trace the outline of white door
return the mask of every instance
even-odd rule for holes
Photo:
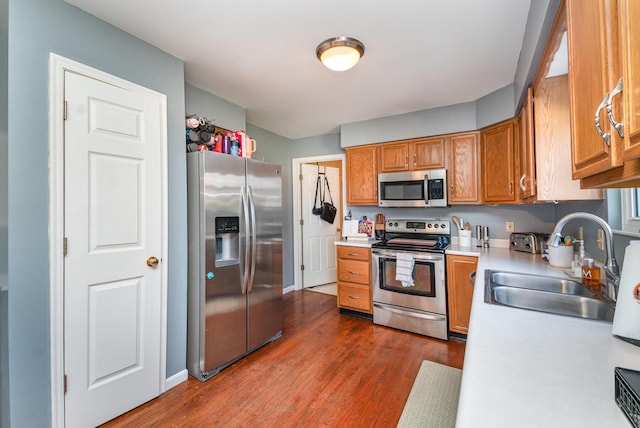
[[[65,72],[65,99],[67,103],[67,119],[65,123],[65,172],[64,223],[67,251],[64,263],[64,363],[66,379],[65,427],[94,426],[111,419],[159,395],[160,391],[161,342],[162,270],[151,257],[161,260],[162,206],[161,110],[159,101],[153,97],[127,90],[70,72]]]
[[[312,215],[316,188],[316,182],[318,175],[318,166],[310,164],[301,164],[302,190],[301,205],[303,225],[302,229],[303,251],[303,263],[304,267],[303,276],[303,287],[307,288],[336,281],[336,264],[335,241],[340,238],[341,211],[339,193],[339,169],[331,167],[320,167],[320,171],[324,172],[329,182],[333,203],[337,209],[337,214],[333,224],[326,222],[317,215]],[[325,199],[329,200],[328,194]]]

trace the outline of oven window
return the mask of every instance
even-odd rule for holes
[[[407,294],[429,297],[435,297],[435,266],[433,262],[421,261],[416,260],[414,266],[413,274],[414,282],[414,286],[408,287],[403,287],[402,283],[396,279],[396,260],[392,258],[382,258],[379,260],[380,288],[387,290]]]
[[[424,180],[418,181],[409,181],[387,182],[381,182],[381,199],[386,200],[424,200]]]

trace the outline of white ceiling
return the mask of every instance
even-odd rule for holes
[[[231,1],[213,0],[64,0],[138,37],[183,60],[186,81],[246,109],[247,122],[292,139],[336,132],[342,124],[465,102],[473,101],[513,82],[523,39],[530,0],[235,0]],[[315,47],[325,39],[340,35],[351,36],[364,42],[366,52],[360,63],[347,72],[333,72],[325,68],[315,57]]]

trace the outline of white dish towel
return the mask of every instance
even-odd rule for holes
[[[413,271],[414,267],[414,258],[412,254],[408,253],[396,253],[396,280],[401,282],[403,287],[413,287],[414,285]]]

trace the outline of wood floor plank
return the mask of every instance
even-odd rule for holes
[[[429,360],[462,369],[465,342],[455,339],[443,341],[375,325],[371,321],[339,313],[336,307],[336,297],[309,291],[295,291],[284,295],[284,328],[282,337],[235,363],[204,383],[191,378],[157,398],[107,423],[104,427],[329,427],[395,427],[399,419],[422,360]]]

